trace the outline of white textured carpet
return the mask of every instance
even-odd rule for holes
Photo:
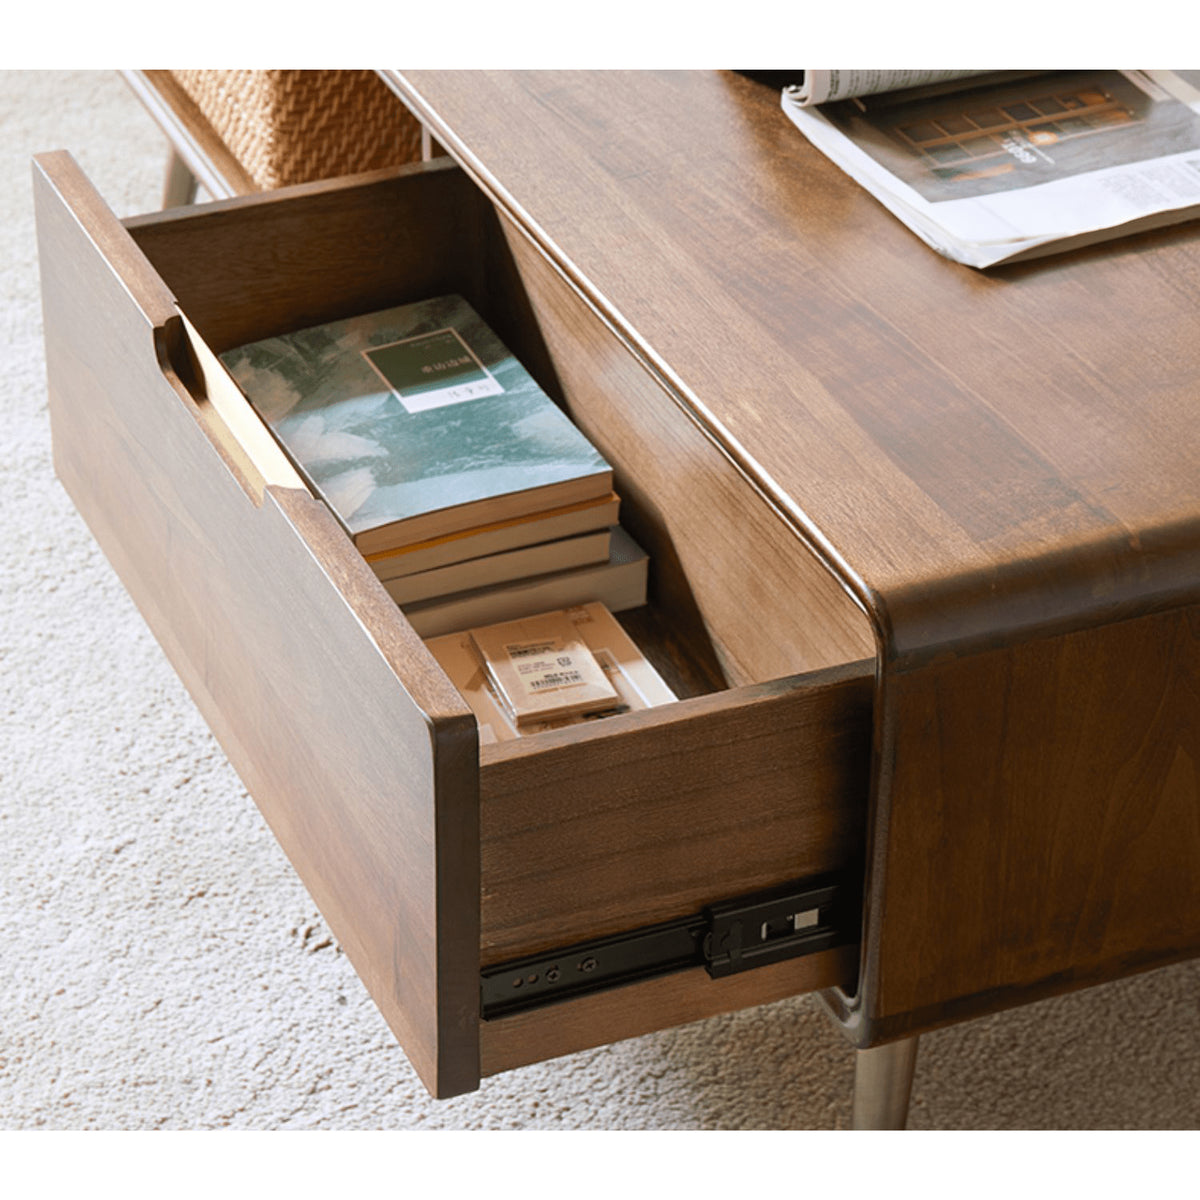
[[[0,573],[0,1129],[835,1129],[849,1122],[853,1054],[816,1004],[800,999],[571,1057],[485,1081],[477,1094],[442,1103],[429,1099],[53,474],[47,423],[29,160],[38,151],[65,148],[73,153],[120,216],[155,208],[166,144],[116,74],[0,73],[0,227],[5,362],[0,381],[4,441]],[[1190,963],[928,1036],[918,1058],[911,1128],[1195,1128],[1200,1122],[1200,966]]]

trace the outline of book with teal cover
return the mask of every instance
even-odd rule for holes
[[[612,478],[609,465],[461,296],[449,295],[332,322],[228,350],[220,359],[319,496],[324,499],[365,554],[485,524],[610,494]]]

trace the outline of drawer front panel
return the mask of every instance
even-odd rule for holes
[[[268,485],[259,496],[233,454],[211,435],[220,424],[184,386],[183,329],[168,290],[66,154],[39,159],[36,187],[54,454],[60,477],[279,839],[427,1086],[441,1096],[468,1090],[478,1082],[478,764],[474,721],[325,510],[305,492]]]

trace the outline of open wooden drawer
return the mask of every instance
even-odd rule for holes
[[[481,1076],[576,1049],[817,988],[854,988],[871,737],[873,650],[866,620],[624,338],[455,166],[425,165],[118,222],[64,152],[39,157],[35,176],[52,428],[57,471],[423,1079],[439,1097],[473,1089]],[[481,749],[473,716],[330,514],[308,492],[244,400],[214,370],[212,352],[279,331],[453,290],[465,295],[614,464],[624,523],[651,553],[651,604],[625,622],[683,697],[678,703]],[[831,933],[804,954],[724,975],[701,962],[714,905],[834,882],[842,899],[821,914]],[[700,956],[638,960],[643,932],[687,929]],[[708,953],[741,921],[748,953],[773,916],[755,908],[709,940]],[[495,1002],[496,987],[524,988],[525,1008]]]

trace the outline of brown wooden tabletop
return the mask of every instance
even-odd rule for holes
[[[781,112],[777,91],[732,72],[409,72],[383,73],[441,143],[624,337],[674,402],[690,410],[872,617],[879,651],[862,964],[856,996],[831,999],[861,1046],[1200,953],[1200,422],[1200,224],[1192,223],[1017,265],[980,271],[942,259],[812,147]]]
[[[1197,578],[1200,426],[1193,417],[1200,353],[1200,225],[1193,224],[1028,264],[980,271],[942,259],[811,146],[781,112],[777,91],[731,72],[415,72],[392,73],[393,81],[458,157],[645,350],[753,474],[774,489],[804,534],[877,617],[901,654],[968,638],[1099,621]]]

